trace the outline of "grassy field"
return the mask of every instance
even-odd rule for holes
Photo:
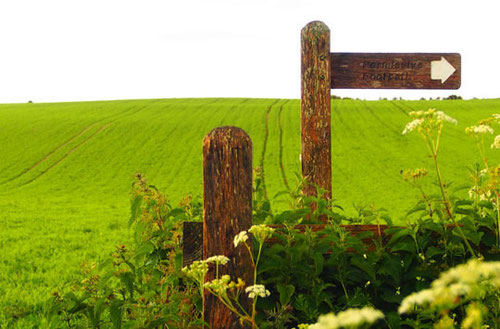
[[[258,99],[159,99],[149,100],[40,104],[0,104],[0,327],[25,327],[40,320],[44,302],[50,293],[79,274],[79,266],[85,259],[97,260],[108,255],[116,244],[128,241],[129,191],[135,172],[143,172],[150,182],[166,193],[174,203],[188,193],[202,196],[202,138],[213,128],[225,125],[239,126],[248,132],[253,142],[254,166],[263,164],[269,196],[285,189],[280,168],[280,157],[284,166],[286,178],[292,186],[300,169],[300,102],[296,100]],[[480,161],[474,142],[464,134],[464,128],[494,113],[500,113],[500,99],[459,101],[381,101],[333,100],[332,108],[333,196],[349,215],[355,215],[355,205],[372,205],[386,208],[396,222],[415,202],[417,193],[401,180],[400,171],[406,168],[425,167],[432,169],[425,148],[418,135],[403,136],[401,132],[409,119],[408,112],[433,107],[457,119],[458,125],[446,125],[442,140],[440,157],[443,175],[457,186],[468,182],[467,166]],[[500,161],[500,153],[488,149],[488,156],[494,164]],[[283,203],[274,202],[274,209],[284,208]]]

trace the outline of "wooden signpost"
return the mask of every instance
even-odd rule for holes
[[[331,89],[456,89],[460,88],[461,76],[461,58],[459,54],[452,53],[336,53],[330,53],[331,69]]]
[[[318,186],[327,191],[324,198],[331,198],[332,183],[331,162],[331,110],[330,89],[459,89],[461,82],[461,55],[456,53],[330,53],[330,30],[323,22],[315,21],[306,25],[301,32],[301,144],[302,176],[312,183],[303,188],[303,193],[308,196],[317,194],[314,186]]]
[[[458,53],[414,53],[408,54],[386,53],[330,53],[330,31],[324,23],[317,21],[308,24],[302,29],[301,42],[301,152],[302,174],[310,183],[303,188],[304,195],[316,195],[316,185],[326,191],[323,197],[330,200],[332,191],[331,152],[331,89],[351,88],[356,89],[376,88],[381,89],[459,89],[461,80],[461,59]],[[232,243],[234,236],[243,230],[247,230],[252,224],[252,142],[245,132],[235,127],[221,127],[215,129],[206,136],[203,142],[204,206],[204,223],[185,222],[183,234],[183,267],[191,264],[194,260],[205,259],[214,255],[225,255],[231,259],[230,263],[221,270],[233,278],[243,278],[247,283],[252,281],[250,276],[252,269],[251,262],[245,250],[234,248]],[[237,318],[215,297],[205,292],[203,299],[203,317],[211,329],[244,328]],[[376,235],[385,233],[373,225],[346,225],[345,229],[353,234],[370,229]],[[212,268],[205,280],[213,279],[215,274]],[[312,229],[322,229],[322,225],[312,225]],[[248,307],[247,299],[243,306]]]

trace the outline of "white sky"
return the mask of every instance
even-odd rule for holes
[[[0,103],[35,101],[41,102],[118,99],[199,97],[245,97],[300,98],[300,29],[311,20],[322,20],[331,28],[331,52],[457,52],[462,54],[462,87],[458,90],[332,90],[332,94],[370,99],[401,96],[410,99],[458,94],[466,98],[487,98],[500,97],[500,20],[499,15],[500,1],[421,0],[417,1],[391,0],[302,0],[214,0],[183,0],[171,1],[135,0],[0,0]]]

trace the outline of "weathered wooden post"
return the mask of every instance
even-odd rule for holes
[[[204,209],[202,259],[217,255],[224,255],[230,258],[230,262],[226,265],[219,268],[222,274],[229,274],[233,280],[241,278],[248,284],[252,285],[253,273],[250,257],[246,248],[242,247],[234,248],[233,240],[235,235],[244,230],[248,230],[252,223],[252,143],[245,131],[236,127],[220,127],[211,131],[203,140]],[[203,312],[204,320],[209,323],[211,329],[242,328],[238,318],[227,309],[216,297],[205,292],[203,299]],[[242,296],[242,305],[250,310],[249,299]],[[210,270],[207,276],[207,281],[214,280],[216,271]]]
[[[301,32],[301,148],[302,176],[310,182],[303,190],[304,194],[310,196],[316,194],[315,184],[327,191],[325,197],[330,199],[332,190],[331,149],[331,98],[330,94],[331,84],[330,51],[330,30],[323,22],[315,21],[306,25]]]

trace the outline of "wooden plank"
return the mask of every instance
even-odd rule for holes
[[[203,227],[203,222],[183,222],[183,236],[182,240],[183,258],[182,262],[184,267],[188,266],[197,260],[201,260],[202,258]]]
[[[330,53],[331,69],[331,89],[458,89],[461,84],[461,56],[457,53]]]
[[[189,248],[184,248],[183,261],[184,266],[189,266],[193,260],[201,260],[203,235],[203,223],[199,222],[189,222],[187,226],[184,226],[184,242],[190,241],[190,245]],[[373,232],[375,239],[378,235],[378,225],[340,225],[349,233],[354,236],[360,233],[369,231]],[[322,230],[325,226],[325,224],[313,224],[309,225],[297,225],[295,228],[302,232],[303,232],[308,228],[315,232]],[[390,226],[384,225],[380,225],[381,232],[381,236],[384,237],[386,236],[385,230]],[[283,225],[269,225],[272,227],[278,229],[284,227]],[[372,247],[372,241],[364,241],[367,243],[367,247]],[[271,239],[266,243],[275,243],[276,239]],[[188,231],[185,227],[189,227]]]
[[[234,248],[233,240],[235,235],[250,228],[252,223],[252,144],[250,138],[242,129],[235,127],[221,127],[213,130],[203,139],[203,147],[204,212],[202,254],[203,259],[217,255],[224,255],[230,258],[230,262],[219,269],[220,275],[227,274],[234,280],[241,278],[249,285],[253,285],[253,269],[250,256],[247,249],[243,247]],[[203,299],[203,317],[211,329],[244,328],[239,322],[239,318],[232,313],[214,296],[205,292]],[[244,297],[240,299],[243,306],[250,313],[250,299]],[[215,269],[211,268],[206,277],[206,282],[215,279]]]
[[[330,84],[331,80],[330,57],[330,30],[323,22],[315,21],[306,25],[301,32],[301,150],[302,176],[311,183],[304,187],[303,192],[307,196],[316,195],[315,184],[326,191],[325,198],[330,200],[332,188],[331,182],[332,178],[331,163],[331,115]]]

